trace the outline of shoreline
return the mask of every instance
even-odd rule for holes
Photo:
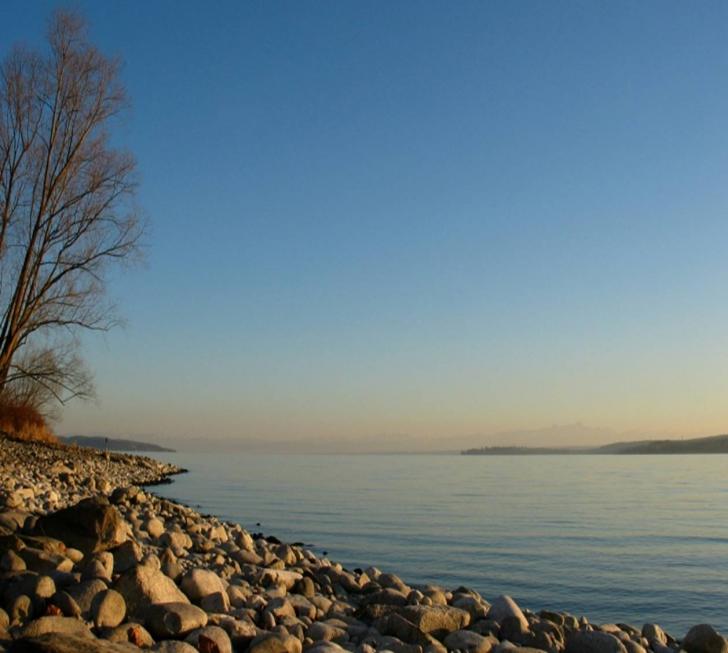
[[[93,650],[107,651],[148,649],[173,652],[266,653],[372,653],[385,650],[394,653],[536,653],[649,653],[728,653],[728,641],[705,624],[691,628],[679,641],[656,625],[593,624],[564,612],[522,610],[506,595],[489,602],[472,589],[409,585],[397,576],[374,568],[349,570],[301,546],[249,531],[239,524],[200,514],[193,508],[139,488],[172,483],[175,476],[188,470],[141,455],[10,441],[0,436],[0,569],[0,650],[82,652],[82,647],[93,642]]]

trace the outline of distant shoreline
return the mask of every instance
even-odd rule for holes
[[[64,445],[74,445],[102,450],[129,452],[174,452],[176,450],[151,443],[134,440],[115,438],[109,438],[102,436],[76,436],[62,436],[58,438]]]
[[[580,448],[574,447],[524,447],[502,446],[485,447],[463,450],[461,455],[483,455],[487,456],[500,455],[642,455],[715,454],[728,454],[728,434],[714,436],[677,440],[651,440],[614,443],[597,447]]]

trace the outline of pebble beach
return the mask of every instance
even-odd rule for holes
[[[0,651],[100,652],[148,650],[175,653],[376,653],[506,653],[649,653],[728,653],[728,641],[708,624],[697,624],[684,633],[667,633],[657,624],[594,624],[585,616],[553,611],[534,611],[505,595],[486,597],[469,588],[412,585],[391,571],[372,567],[349,569],[314,553],[298,543],[286,543],[156,496],[151,485],[168,482],[184,469],[146,457],[81,448],[19,442],[0,436]]]

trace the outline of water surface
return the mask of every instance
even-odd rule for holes
[[[480,591],[487,599],[508,592],[525,608],[567,610],[596,622],[660,623],[676,636],[682,636],[689,626],[705,621],[728,633],[728,455],[643,456],[288,455],[167,453],[156,456],[187,467],[191,473],[175,477],[173,485],[154,488],[156,492],[287,541],[301,541],[351,568],[372,565],[397,573],[410,583],[438,583],[450,588],[463,584]]]

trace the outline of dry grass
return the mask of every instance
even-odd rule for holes
[[[4,432],[11,438],[23,441],[35,441],[58,444],[58,441],[44,418],[34,407],[26,405],[17,405],[0,400],[0,431]]]

